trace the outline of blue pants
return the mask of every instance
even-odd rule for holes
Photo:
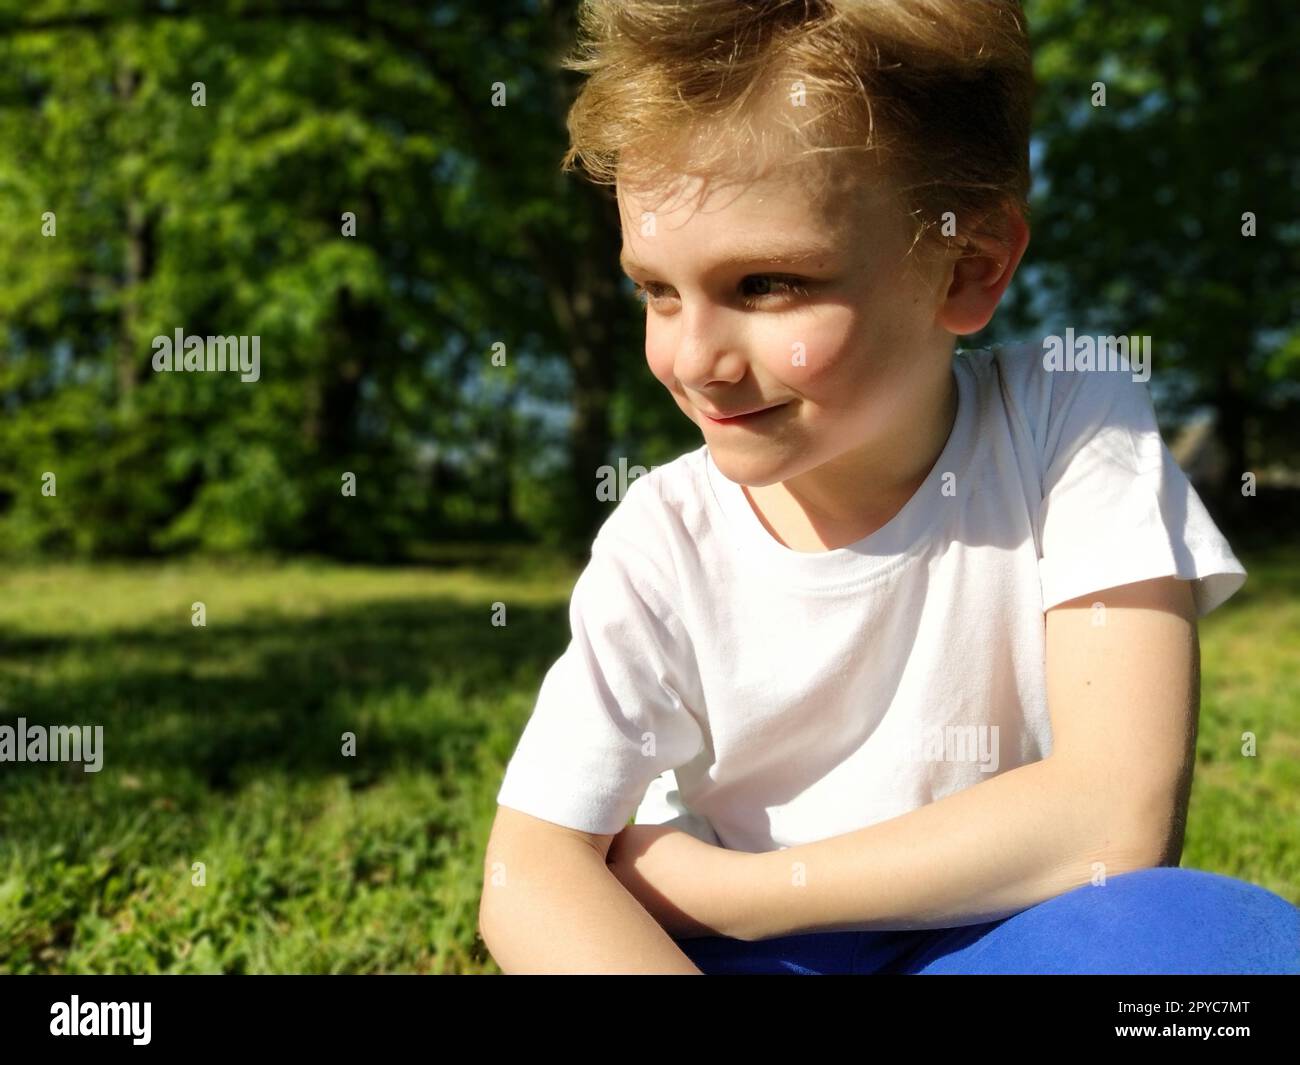
[[[943,929],[799,934],[749,942],[722,937],[689,938],[675,941],[705,975],[746,974],[1300,974],[1300,909],[1276,894],[1249,882],[1195,869],[1155,867],[1114,875],[1102,886],[1084,885],[998,921]]]

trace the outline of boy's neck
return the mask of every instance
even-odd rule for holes
[[[786,481],[762,487],[741,487],[760,521],[774,538],[794,551],[815,553],[833,550],[858,542],[887,524],[915,494],[926,479],[943,450],[954,425],[958,402],[956,381],[949,362],[949,371],[924,411],[916,411],[899,433],[893,434],[887,444],[850,452]]]

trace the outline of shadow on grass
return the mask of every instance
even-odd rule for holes
[[[487,606],[434,598],[356,604],[313,617],[260,613],[204,628],[152,626],[136,630],[62,637],[0,635],[0,724],[14,725],[20,715],[30,725],[103,725],[104,770],[135,775],[159,770],[189,781],[188,792],[225,791],[270,770],[298,776],[343,774],[355,788],[369,786],[397,767],[448,773],[473,771],[474,750],[501,724],[497,711],[508,698],[531,700],[545,672],[568,642],[567,607],[510,607],[507,626],[493,627]],[[0,803],[8,783],[26,787],[90,787],[101,776],[76,765],[6,763],[0,778]],[[341,754],[343,732],[356,734],[356,758]]]

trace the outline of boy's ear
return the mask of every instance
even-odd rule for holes
[[[946,293],[936,315],[936,325],[956,335],[966,335],[978,332],[987,325],[1021,261],[1029,240],[1029,228],[1021,212],[1012,206],[1005,210],[999,237],[980,233],[968,237],[964,249],[950,262]]]

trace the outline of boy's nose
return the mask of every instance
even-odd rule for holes
[[[689,389],[702,392],[719,383],[734,383],[744,376],[748,360],[738,339],[727,326],[723,316],[708,311],[687,313],[683,310],[684,319],[677,346],[674,367],[675,376]]]

